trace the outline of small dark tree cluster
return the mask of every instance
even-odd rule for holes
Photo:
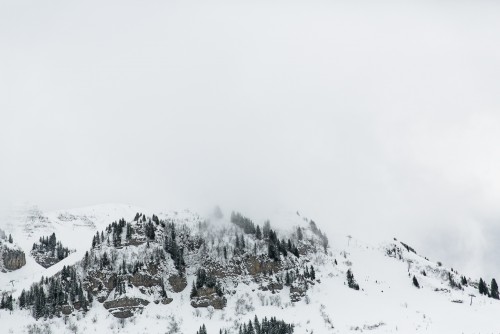
[[[304,273],[304,277],[307,278],[311,278],[309,279],[315,280],[316,276],[315,275],[315,271],[313,266],[311,265],[309,270],[307,266],[306,267]]]
[[[449,283],[451,288],[458,289],[462,289],[462,288],[461,284],[456,282],[454,278],[452,273],[450,272],[448,272],[448,277]]]
[[[155,228],[154,224],[150,221],[148,221],[145,225],[145,233],[146,237],[150,240],[154,240],[155,238]]]
[[[34,243],[32,249],[32,253],[37,253],[46,254],[51,257],[57,259],[57,262],[65,258],[69,255],[70,251],[67,247],[63,247],[62,243],[57,240],[55,233],[52,233],[52,235],[45,237],[40,237],[39,243]]]
[[[117,292],[120,296],[121,295],[126,293],[126,282],[119,278],[116,278],[115,282],[116,288],[116,294]]]
[[[100,244],[105,241],[104,235],[105,234],[101,231],[100,235],[99,232],[96,232],[96,234],[93,238],[92,244],[92,248],[94,248]]]
[[[262,232],[259,225],[257,225],[256,230],[256,231],[255,235],[256,239],[261,240],[263,236],[262,233]]]
[[[297,229],[297,236],[299,241],[303,240],[303,233],[301,228],[299,226]]]
[[[76,272],[74,268],[64,266],[60,274],[49,278],[42,278],[39,283],[34,283],[28,291],[23,290],[19,298],[19,308],[24,308],[31,309],[32,315],[37,319],[42,317],[46,318],[53,315],[59,316],[63,305],[72,305],[78,302],[83,309],[87,311],[89,303],[93,300],[92,295],[84,291],[81,283],[77,278]]]
[[[478,287],[479,291],[479,293],[485,295],[489,295],[489,290],[486,284],[483,280],[484,279],[480,278]]]
[[[190,296],[193,298],[198,296],[198,289],[205,287],[212,289],[212,287],[220,298],[223,294],[223,291],[219,283],[214,276],[208,275],[205,269],[201,268],[197,270],[195,283],[192,288]]]
[[[111,266],[111,262],[107,253],[108,252],[104,252],[100,258],[99,260],[100,270],[107,269],[111,270],[114,268]]]
[[[126,240],[131,240],[133,232],[133,231],[132,227],[130,223],[127,223],[126,228]]]
[[[232,212],[231,215],[231,222],[239,227],[243,229],[244,233],[249,234],[256,234],[256,229],[255,225],[252,220],[236,212]]]
[[[207,334],[206,326],[203,324],[200,328],[196,333],[197,334]]]
[[[312,220],[311,219],[310,224],[311,231],[321,239],[321,243],[324,250],[326,252],[329,242],[327,236],[319,229],[317,227],[316,223]]]
[[[175,225],[174,223],[168,223],[165,227],[164,249],[171,257],[177,270],[182,273],[185,266],[184,253],[183,248],[178,247]]]
[[[235,237],[235,244],[234,253],[236,254],[240,253],[244,253],[246,246],[244,235],[238,236],[238,234],[236,234]]]
[[[267,219],[264,223],[262,231],[263,237],[264,239],[268,239],[269,238],[270,230],[271,230],[270,221],[268,220]]]
[[[238,334],[292,334],[294,331],[294,325],[288,324],[281,320],[278,320],[274,317],[272,317],[268,320],[266,316],[261,322],[255,315],[254,321],[249,320],[249,322],[242,325],[240,325]]]
[[[416,254],[417,254],[416,252],[412,247],[405,243],[404,242],[400,242],[405,248],[408,252],[412,252]]]
[[[12,311],[13,309],[13,300],[12,295],[2,295],[2,298],[0,302],[0,309],[6,309]]]
[[[118,222],[114,222],[107,226],[106,230],[107,234],[111,234],[113,244],[115,247],[121,245],[122,235],[123,231],[125,230],[126,239],[127,241],[131,239],[133,233],[133,229],[130,223],[126,223],[122,217]],[[104,233],[99,234],[97,231],[96,234],[93,238],[92,244],[92,248],[94,248],[105,241]],[[109,235],[108,240],[109,242]]]
[[[306,266],[304,270],[303,275],[300,275],[300,271],[297,267],[295,271],[293,270],[286,270],[284,279],[285,285],[290,286],[300,278],[305,278],[314,280],[315,278],[315,272],[313,267],[311,265],[311,270]],[[277,280],[277,281],[281,282],[281,280],[278,275]]]
[[[348,269],[347,274],[346,273],[347,279],[348,287],[353,289],[355,290],[359,290],[359,286],[356,282],[354,278],[354,276],[351,270],[352,269]]]
[[[280,242],[277,236],[276,232],[271,229],[269,232],[268,243],[268,257],[276,261],[280,261],[280,254],[283,254],[283,256],[287,256],[289,252],[293,254],[297,257],[299,256],[298,248],[292,243],[289,238],[287,243],[283,238]]]

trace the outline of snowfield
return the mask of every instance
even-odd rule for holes
[[[218,334],[220,330],[237,333],[239,324],[253,320],[256,315],[260,318],[273,316],[295,325],[295,333],[468,333],[500,333],[500,323],[496,317],[500,312],[500,301],[479,294],[472,282],[477,282],[479,278],[467,278],[469,284],[461,289],[451,287],[448,279],[451,268],[428,260],[421,255],[408,250],[399,240],[389,240],[381,244],[372,244],[367,241],[328,236],[330,240],[326,255],[322,250],[301,260],[313,265],[316,273],[316,282],[310,286],[305,297],[295,303],[290,300],[289,286],[275,293],[259,290],[259,285],[246,277],[225,282],[227,302],[223,311],[209,308],[193,308],[190,303],[190,288],[195,279],[194,270],[186,272],[188,285],[182,292],[167,292],[173,300],[169,305],[149,303],[141,313],[126,319],[116,319],[95,298],[89,312],[80,312],[68,317],[35,320],[28,310],[0,310],[0,333],[176,333],[195,334],[202,324],[206,325],[209,334]],[[17,299],[20,293],[42,278],[56,274],[65,266],[77,263],[91,247],[92,239],[96,232],[104,230],[107,225],[122,218],[130,222],[138,211],[148,215],[157,214],[160,218],[182,223],[194,228],[205,219],[190,211],[158,213],[127,205],[103,205],[93,207],[44,213],[34,207],[20,212],[0,227],[13,236],[14,242],[26,252],[26,265],[18,270],[0,274],[0,292],[11,294]],[[46,269],[36,263],[29,254],[34,241],[54,232],[62,243],[76,251],[55,265]],[[292,235],[299,225],[305,232],[305,238],[312,237],[308,219],[294,213],[271,218],[271,223],[281,220],[280,226],[290,226],[289,230],[278,230],[281,235]],[[234,228],[228,218],[212,219],[210,229]],[[361,290],[354,290],[347,286],[346,271],[351,269]],[[141,250],[130,245],[129,256],[139,257]],[[125,292],[130,298],[141,294],[137,288]],[[420,288],[415,287],[412,282],[413,276],[418,280]],[[461,274],[453,272],[453,276],[459,283]],[[232,233],[223,242],[229,242]]]

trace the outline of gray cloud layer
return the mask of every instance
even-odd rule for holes
[[[349,233],[386,238],[401,236],[428,254],[473,273],[499,276],[500,268],[494,257],[499,231],[500,158],[497,147],[500,142],[500,22],[500,5],[488,1],[441,2],[390,2],[376,4],[358,2],[286,1],[251,1],[223,2],[169,1],[69,2],[0,1],[0,200],[7,205],[26,200],[48,209],[81,206],[105,202],[123,202],[150,207],[203,209],[218,202],[226,211],[234,207],[261,219],[277,209],[297,209],[317,219],[332,235]]]

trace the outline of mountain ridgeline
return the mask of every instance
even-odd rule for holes
[[[9,256],[0,258],[0,266],[4,272],[0,303],[1,316],[17,325],[12,332],[49,333],[79,332],[89,330],[99,332],[102,325],[111,333],[130,333],[143,332],[177,334],[265,334],[326,333],[381,330],[385,332],[451,332],[472,332],[466,317],[500,313],[499,290],[496,280],[474,279],[420,255],[408,244],[396,239],[377,245],[364,243],[347,234],[347,239],[337,236],[333,244],[315,222],[297,213],[291,213],[258,223],[238,212],[233,212],[225,219],[220,209],[209,220],[188,211],[144,214],[141,209],[124,207],[117,210],[113,207],[93,211],[88,209],[75,212],[57,212],[46,217],[41,213],[23,230],[30,233],[24,242],[18,235],[0,234],[0,251]],[[26,266],[11,273],[15,254]],[[80,236],[71,232],[76,228],[85,233],[85,245],[76,244]],[[25,261],[23,250],[31,250],[29,254],[35,261]],[[21,320],[29,325],[21,329],[18,324]],[[481,323],[486,331],[493,327],[486,323]]]

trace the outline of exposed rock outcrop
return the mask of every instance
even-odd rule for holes
[[[217,295],[215,288],[202,288],[198,290],[198,296],[192,299],[191,306],[195,308],[212,306],[216,309],[223,309],[226,305],[227,301],[225,297]]]
[[[25,265],[26,263],[25,253],[21,250],[12,249],[10,248],[4,247],[0,250],[1,254],[4,268],[11,271],[19,269]]]
[[[136,273],[129,279],[130,283],[137,287],[142,287],[140,286],[147,287],[158,286],[161,284],[161,280],[159,278],[155,278],[150,275],[144,274]]]
[[[171,276],[170,276],[168,280],[170,285],[171,286],[173,291],[177,293],[180,292],[181,292],[185,289],[187,285],[187,281],[185,276],[173,275]]]
[[[112,315],[118,318],[127,318],[133,316],[137,312],[142,310],[146,306],[149,304],[149,301],[139,298],[134,298],[124,297],[117,299],[113,300],[104,302],[103,305]]]

